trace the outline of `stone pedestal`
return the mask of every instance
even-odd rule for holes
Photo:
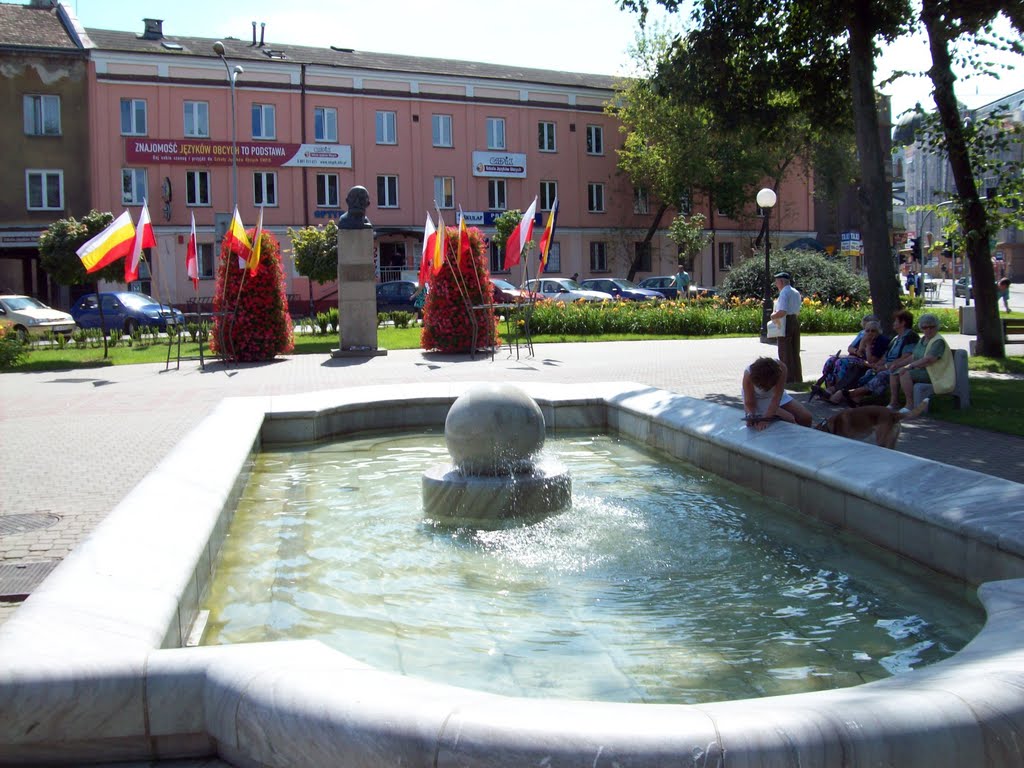
[[[331,351],[331,355],[336,358],[386,355],[388,350],[378,349],[376,299],[376,282],[373,258],[373,231],[371,227],[356,229],[338,229],[338,266],[339,348]]]

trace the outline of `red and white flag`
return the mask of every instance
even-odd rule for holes
[[[156,245],[155,237],[152,226],[147,203],[145,199],[140,214],[131,251],[125,262],[125,282],[129,283],[139,279],[139,264],[141,260],[143,248],[150,248]]]
[[[432,260],[436,237],[436,229],[429,214],[427,212],[425,225],[420,268],[418,278],[421,286],[428,283],[432,273]]]
[[[198,254],[196,228],[193,211],[191,218],[191,229],[186,250],[186,270],[188,277],[192,279],[195,288],[197,291],[199,282],[198,263],[197,252]]]
[[[506,241],[506,248],[504,265],[505,269],[509,269],[513,266],[520,263],[521,256],[528,242],[532,239],[537,198],[533,201]]]

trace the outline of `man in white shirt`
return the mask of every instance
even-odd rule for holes
[[[802,301],[801,295],[791,284],[791,275],[787,272],[780,272],[775,275],[775,281],[779,294],[775,301],[771,320],[778,320],[785,317],[785,335],[778,339],[778,358],[787,368],[787,384],[803,381],[800,357],[800,335],[799,314]]]

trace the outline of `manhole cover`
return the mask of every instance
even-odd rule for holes
[[[0,602],[17,602],[25,600],[31,593],[60,562],[60,559],[42,562],[5,565],[0,565]]]
[[[17,534],[47,528],[57,523],[61,519],[57,515],[42,513],[26,513],[20,514],[0,515],[0,536]]]

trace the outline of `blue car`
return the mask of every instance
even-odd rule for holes
[[[413,297],[419,287],[415,281],[403,280],[396,280],[383,282],[376,285],[376,309],[378,313],[400,311],[416,313],[415,301]]]
[[[606,292],[616,299],[635,301],[658,300],[665,298],[663,294],[656,290],[641,288],[627,279],[619,278],[594,278],[584,280],[580,283],[581,287],[588,290]]]
[[[103,318],[103,327],[105,331],[117,330],[130,333],[143,326],[148,326],[161,330],[185,322],[182,312],[165,304],[161,304],[146,294],[124,291],[118,292],[104,292],[99,294],[99,302],[95,293],[83,295],[71,310],[71,315],[80,328],[100,328],[100,302],[102,302]]]

